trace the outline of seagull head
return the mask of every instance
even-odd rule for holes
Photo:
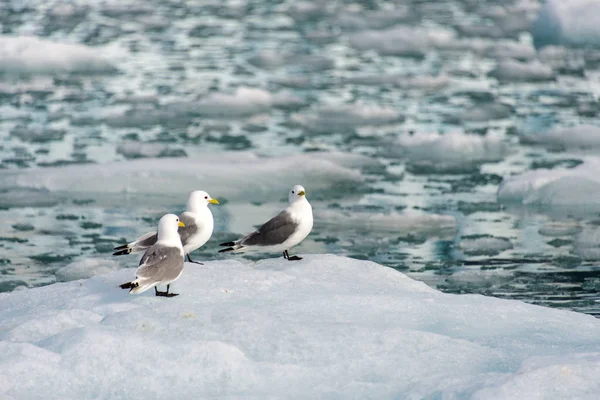
[[[178,228],[185,226],[183,222],[179,220],[179,216],[172,214],[166,214],[159,220],[158,229],[158,241],[179,241],[179,244],[181,244],[178,232]]]
[[[210,204],[219,204],[218,200],[212,198],[207,192],[201,190],[193,191],[189,196],[187,204],[187,211],[194,212],[201,209],[202,207],[206,207]]]
[[[288,197],[289,203],[292,203],[296,201],[302,200],[306,200],[306,193],[304,187],[300,185],[294,185],[296,186],[292,187],[289,193]]]

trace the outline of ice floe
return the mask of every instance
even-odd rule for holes
[[[451,132],[446,134],[432,133],[416,133],[412,135],[401,135],[398,141],[400,154],[404,155],[408,160],[409,164],[415,169],[431,172],[462,173],[474,172],[481,163],[492,162],[502,160],[509,151],[508,146],[501,137],[492,135],[484,136],[459,132]]]
[[[105,274],[122,268],[121,264],[114,260],[98,258],[89,258],[81,260],[75,261],[65,266],[58,269],[55,273],[58,281],[69,281],[90,278],[96,275]]]
[[[597,19],[600,15],[600,2],[596,0],[574,0],[566,2],[559,0],[548,0],[543,5],[539,12],[538,16],[532,27],[532,34],[536,47],[541,47],[548,45],[589,46],[600,47],[600,26]]]
[[[328,255],[309,255],[297,263],[275,258],[245,265],[237,261],[208,261],[201,268],[187,263],[183,275],[174,288],[180,296],[168,299],[146,295],[132,296],[117,287],[132,276],[132,268],[83,280],[0,294],[2,330],[0,334],[0,398],[131,398],[132,387],[158,398],[240,397],[307,398],[467,398],[486,399],[509,398],[594,398],[600,389],[599,320],[587,315],[476,295],[446,295],[391,269],[373,263]]]
[[[533,133],[520,133],[520,140],[525,143],[532,144],[537,144],[552,148],[569,149],[596,149],[600,147],[600,126],[588,125],[580,125],[571,127],[556,127],[546,131],[541,131]]]
[[[47,202],[51,194],[67,193],[88,196],[94,194],[97,201],[131,197],[137,194],[151,194],[155,196],[172,196],[176,194],[185,197],[193,188],[208,188],[220,198],[242,198],[246,201],[261,200],[269,196],[281,196],[286,193],[290,182],[304,183],[313,192],[320,190],[336,192],[336,185],[359,184],[365,180],[359,168],[378,163],[364,156],[340,153],[310,153],[267,158],[246,152],[221,152],[216,154],[197,155],[193,158],[173,158],[145,159],[104,164],[94,164],[21,170],[0,170],[0,202],[16,205],[23,201],[23,197]],[[147,197],[145,201],[151,202],[153,198]]]
[[[502,59],[493,70],[489,72],[488,76],[495,78],[501,82],[532,82],[554,80],[555,78],[555,74],[552,68],[539,62],[522,62],[510,59]]]
[[[404,117],[401,112],[391,108],[357,104],[352,105],[332,106],[322,106],[314,111],[301,114],[294,114],[291,119],[313,133],[347,132],[362,126],[375,126],[393,124],[397,124],[404,121]]]
[[[39,75],[107,73],[115,72],[116,68],[108,58],[102,55],[102,51],[84,45],[53,42],[49,40],[31,36],[0,36],[0,75],[15,77]]]
[[[584,163],[572,168],[540,169],[526,172],[512,176],[505,177],[498,189],[497,197],[499,202],[508,203],[530,205],[566,207],[580,212],[598,210],[600,206],[597,200],[600,196],[600,177],[598,173],[600,169],[600,160],[596,158],[584,158]]]

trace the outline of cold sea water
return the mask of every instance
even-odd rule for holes
[[[538,1],[280,1],[250,0],[184,1],[106,1],[11,0],[0,2],[0,291],[11,291],[138,265],[138,256],[111,258],[111,248],[152,229],[162,213],[183,211],[188,192],[203,188],[222,203],[211,207],[216,221],[213,238],[193,255],[199,260],[221,259],[217,244],[250,231],[284,206],[290,186],[304,184],[315,215],[314,231],[293,253],[330,253],[371,260],[396,269],[445,292],[484,294],[599,315],[600,311],[600,160],[599,102],[600,52],[567,41],[543,48],[545,37],[531,35],[542,6]],[[281,255],[240,255],[250,260]]]

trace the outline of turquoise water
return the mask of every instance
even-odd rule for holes
[[[536,3],[474,2],[296,2],[240,0],[226,2],[164,1],[94,2],[2,2],[0,14],[3,37],[19,37],[18,43],[0,41],[0,217],[0,291],[49,284],[68,277],[56,272],[67,265],[90,257],[109,260],[112,247],[154,228],[162,213],[182,211],[189,191],[202,188],[223,203],[213,209],[216,226],[212,240],[195,254],[196,259],[218,259],[217,243],[250,231],[284,206],[289,186],[303,183],[315,210],[315,230],[296,252],[327,252],[371,260],[397,269],[442,290],[454,293],[478,293],[599,314],[599,255],[593,251],[598,239],[598,213],[499,204],[495,194],[504,176],[544,168],[575,168],[586,157],[596,157],[594,150],[536,143],[530,136],[555,126],[593,124],[598,111],[599,73],[596,53],[566,48],[536,53],[527,29],[536,12]],[[117,259],[117,267],[134,267],[139,259],[134,256]],[[25,36],[36,36],[51,43],[28,42]],[[86,46],[73,48],[55,47],[57,42]],[[269,255],[246,255],[252,260]]]

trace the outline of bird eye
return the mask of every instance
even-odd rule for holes
[[[292,195],[293,194],[296,192],[292,191]]]
[[[205,199],[208,199],[208,196],[205,196]]]

